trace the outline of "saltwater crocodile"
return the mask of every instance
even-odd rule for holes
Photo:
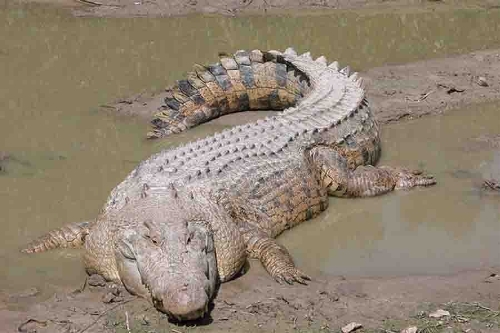
[[[379,128],[369,109],[361,79],[347,67],[340,70],[336,61],[328,65],[324,56],[313,61],[309,53],[298,56],[292,48],[284,52],[238,51],[233,56],[221,55],[220,62],[210,66],[195,66],[195,70],[177,84],[165,101],[165,105],[152,122],[155,128],[148,137],[160,137],[179,132],[224,114],[238,111],[264,109],[285,110],[279,114],[246,125],[234,127],[200,140],[158,153],[141,163],[111,193],[107,202],[95,221],[72,224],[52,232],[30,244],[24,251],[30,253],[60,247],[84,246],[86,250],[84,259],[87,272],[100,274],[108,280],[120,282],[132,293],[150,299],[157,309],[178,320],[190,320],[203,316],[219,282],[227,281],[239,273],[247,258],[258,258],[273,278],[280,282],[305,283],[310,278],[295,266],[287,250],[274,240],[277,235],[303,221],[314,217],[328,207],[328,195],[343,197],[359,197],[379,195],[396,189],[435,184],[434,178],[416,171],[390,167],[373,167],[380,155]]]

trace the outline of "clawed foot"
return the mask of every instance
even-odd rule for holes
[[[428,186],[436,184],[436,181],[433,175],[425,174],[420,170],[395,169],[398,179],[395,186],[397,189],[410,188],[417,186]]]
[[[289,266],[282,269],[278,270],[274,272],[273,277],[278,283],[282,284],[285,282],[288,284],[292,284],[296,282],[305,285],[308,283],[306,282],[312,280],[309,276],[293,266]]]

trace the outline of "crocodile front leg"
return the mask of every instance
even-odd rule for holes
[[[247,250],[251,258],[259,259],[262,264],[267,271],[277,282],[281,283],[285,282],[289,284],[296,282],[303,284],[306,284],[310,277],[295,267],[293,260],[286,248],[279,244],[273,239],[258,231],[251,231],[246,233],[245,237],[247,242]]]
[[[313,163],[320,171],[320,177],[323,184],[328,190],[329,195],[341,197],[361,197],[374,196],[386,193],[396,189],[405,189],[420,186],[427,186],[435,184],[436,182],[433,176],[424,174],[421,171],[390,167],[359,166],[354,170],[349,170],[347,160],[332,148],[325,146],[316,146],[311,149],[309,153]]]

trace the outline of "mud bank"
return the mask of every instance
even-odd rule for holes
[[[500,280],[493,270],[472,271],[448,276],[417,276],[398,278],[370,279],[347,279],[342,277],[316,276],[308,286],[282,286],[272,281],[258,263],[253,262],[250,273],[223,285],[213,305],[213,309],[209,317],[202,321],[185,325],[172,324],[145,301],[133,298],[123,291],[117,291],[115,286],[86,286],[82,289],[61,291],[45,302],[33,305],[26,311],[12,311],[0,302],[0,326],[7,332],[178,332],[339,332],[341,327],[355,321],[363,325],[361,332],[397,332],[409,326],[417,326],[421,332],[431,328],[436,332],[495,332],[499,332],[498,304]],[[451,315],[436,319],[430,318],[429,314],[438,309],[446,309]],[[29,303],[30,293],[19,296]]]
[[[419,330],[479,332],[500,332],[498,305],[500,297],[500,267],[440,276],[413,276],[389,278],[357,278],[317,274],[308,286],[282,286],[271,280],[258,262],[252,261],[250,272],[222,286],[214,303],[210,316],[203,321],[180,326],[171,323],[146,302],[132,297],[115,286],[91,285],[82,281],[84,287],[59,291],[51,299],[29,305],[36,294],[36,290],[12,295],[3,295],[0,305],[0,326],[10,331],[31,332],[217,332],[223,331],[240,332],[336,332],[350,322],[362,323],[362,332],[395,332],[410,326],[417,326]],[[368,80],[368,94],[378,119],[383,123],[442,113],[452,109],[486,101],[500,100],[500,50],[487,50],[454,57],[372,69],[363,74]],[[122,114],[150,117],[152,109],[161,104],[164,96],[160,94],[134,96],[111,106]],[[451,315],[436,319],[428,315],[438,309],[446,309]]]
[[[385,66],[371,69],[360,75],[365,78],[367,85],[367,95],[377,118],[382,124],[402,119],[413,119],[425,115],[440,114],[446,111],[472,104],[500,100],[500,49],[480,51],[458,56],[431,60],[393,66]],[[146,92],[138,95],[123,99],[115,103],[103,107],[115,110],[120,114],[144,117],[147,121],[152,115],[163,103],[167,92],[151,93]]]
[[[423,9],[444,10],[459,8],[476,8],[489,9],[498,7],[498,2],[494,0],[451,0],[447,1],[431,0],[307,0],[300,1],[286,0],[193,0],[186,1],[173,0],[18,0],[22,2],[46,3],[73,8],[74,16],[120,17],[160,17],[185,15],[195,13],[226,15],[230,16],[243,15],[285,13],[307,12],[307,14],[322,13],[329,10],[339,10],[364,9],[369,10],[388,9],[411,11]]]
[[[209,319],[186,326],[172,324],[145,301],[132,297],[116,286],[82,282],[71,289],[61,289],[48,300],[39,301],[37,289],[28,289],[23,293],[0,294],[0,331],[11,332],[215,332],[337,332],[345,325],[351,322],[362,323],[364,332],[395,332],[414,325],[421,331],[500,332],[499,306],[500,294],[500,266],[446,275],[370,278],[343,277],[336,275],[315,274],[309,286],[285,286],[275,283],[257,262],[252,261],[248,273],[222,286],[215,301]],[[447,112],[453,109],[487,101],[500,101],[500,50],[496,49],[457,56],[394,66],[387,66],[370,69],[361,75],[367,78],[368,95],[377,118],[383,123],[398,121]],[[495,1],[439,1],[435,2],[405,1],[273,1],[269,0],[213,1],[79,1],[56,0],[58,4],[73,6],[76,15],[109,16],[160,16],[181,15],[195,12],[214,13],[229,15],[271,12],[286,9],[317,9],[379,8],[390,7],[401,11],[405,5],[432,7],[437,10],[460,6],[495,7]],[[102,108],[123,114],[143,117],[145,122],[163,102],[164,92],[154,92],[130,97]],[[441,308],[449,311],[451,315],[436,319],[429,318],[430,313]]]

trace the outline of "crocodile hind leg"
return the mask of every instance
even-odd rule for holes
[[[274,239],[269,237],[263,233],[255,230],[251,230],[243,233],[247,246],[247,251],[250,258],[259,259],[265,269],[277,282],[281,283],[285,282],[289,284],[296,282],[303,284],[306,284],[310,277],[298,269],[295,265],[291,256],[285,247],[277,243]]]
[[[320,178],[323,184],[328,190],[328,194],[332,196],[345,197],[363,197],[374,196],[386,193],[396,189],[406,189],[418,186],[425,186],[434,185],[436,182],[433,176],[424,174],[420,171],[385,166],[379,167],[361,165],[352,170],[348,167],[349,163],[341,154],[334,149],[326,146],[315,146],[310,151],[310,156],[313,163],[320,171]]]
[[[89,233],[91,222],[86,221],[69,224],[57,229],[51,231],[45,235],[29,243],[21,252],[28,253],[36,253],[58,248],[77,248],[83,246],[86,237]]]

